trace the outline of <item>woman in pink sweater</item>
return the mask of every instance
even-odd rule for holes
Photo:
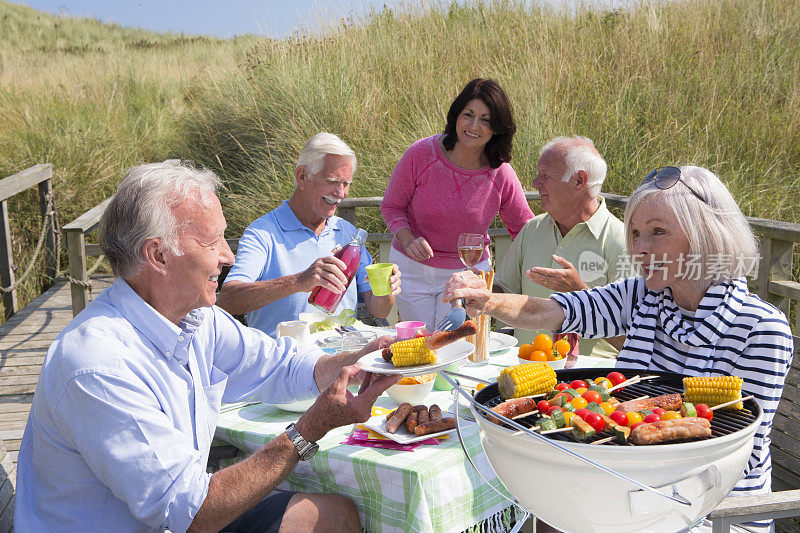
[[[510,164],[513,135],[516,130],[508,97],[494,80],[478,78],[469,82],[450,106],[444,133],[416,141],[404,154],[394,170],[381,203],[381,213],[389,229],[394,235],[389,260],[398,265],[403,275],[403,288],[396,301],[401,320],[423,320],[430,332],[450,307],[440,302],[445,283],[452,273],[465,269],[458,256],[458,236],[462,233],[484,234],[485,251],[476,268],[487,271],[490,267],[488,229],[498,212],[513,238],[533,215],[527,203],[521,184]]]

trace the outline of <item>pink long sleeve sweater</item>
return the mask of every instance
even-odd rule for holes
[[[513,238],[533,215],[517,175],[507,162],[496,169],[487,166],[474,170],[466,170],[456,166],[446,158],[438,142],[440,134],[417,141],[409,147],[394,169],[381,204],[381,213],[390,231],[395,235],[401,228],[409,228],[415,237],[425,237],[435,255],[422,263],[432,267],[454,269],[463,266],[458,256],[457,245],[459,233],[476,233],[485,235],[485,247],[483,259],[487,258],[489,239],[487,231],[498,212]],[[398,251],[405,253],[402,245],[396,237],[391,244]]]

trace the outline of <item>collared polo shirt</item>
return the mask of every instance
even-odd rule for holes
[[[320,393],[313,378],[314,367],[322,352],[315,347],[301,348],[291,339],[273,339],[259,331],[245,327],[217,306],[195,309],[176,325],[170,322],[138,296],[125,281],[118,279],[97,297],[58,335],[45,357],[20,449],[14,522],[17,531],[186,531],[207,495],[210,474],[206,474],[206,463],[221,403],[253,398],[274,404],[309,398]]]
[[[576,225],[564,236],[551,216],[546,213],[536,216],[525,225],[512,243],[504,258],[497,277],[513,293],[543,298],[549,297],[554,291],[530,281],[524,273],[534,267],[563,268],[551,258],[554,254],[564,258],[574,265],[589,288],[605,285],[627,274],[623,269],[630,263],[626,261],[624,224],[609,211],[603,198],[599,196],[600,206],[589,219]],[[617,351],[603,340],[581,338],[579,348],[579,354],[615,358]],[[515,336],[521,344],[530,342],[540,332],[515,328]]]
[[[334,247],[347,244],[357,231],[355,226],[337,216],[329,218],[322,232],[319,236],[300,222],[285,199],[279,207],[257,219],[245,230],[238,246],[235,263],[224,282],[233,281],[253,282],[278,278],[303,271],[319,258],[332,255]],[[248,325],[256,328],[274,337],[278,323],[288,320],[296,320],[301,312],[318,311],[308,303],[309,292],[296,293],[266,305],[247,314]],[[349,286],[334,314],[338,314],[344,309],[356,310],[358,294],[372,290],[367,279],[366,266],[372,263],[372,257],[362,245],[359,266],[353,283]]]

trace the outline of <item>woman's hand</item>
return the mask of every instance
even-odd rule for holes
[[[420,236],[412,240],[405,248],[406,255],[416,261],[421,261],[432,258],[434,255],[433,251],[426,239]]]
[[[472,271],[456,272],[451,277],[445,285],[442,302],[450,302],[457,298],[465,298],[465,308],[468,314],[474,317],[485,313],[492,294],[487,287],[485,281],[477,276]]]

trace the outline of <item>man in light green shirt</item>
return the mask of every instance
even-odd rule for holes
[[[608,169],[605,162],[590,139],[581,137],[560,137],[551,141],[542,149],[537,165],[537,176],[532,185],[540,192],[543,213],[530,220],[515,238],[504,258],[497,275],[502,289],[509,292],[545,298],[554,292],[567,292],[604,285],[622,277],[629,263],[626,259],[624,224],[609,212],[604,200],[599,194]],[[624,337],[607,340],[580,339],[579,354],[615,358]],[[538,331],[515,329],[515,335],[520,344],[531,342]]]

